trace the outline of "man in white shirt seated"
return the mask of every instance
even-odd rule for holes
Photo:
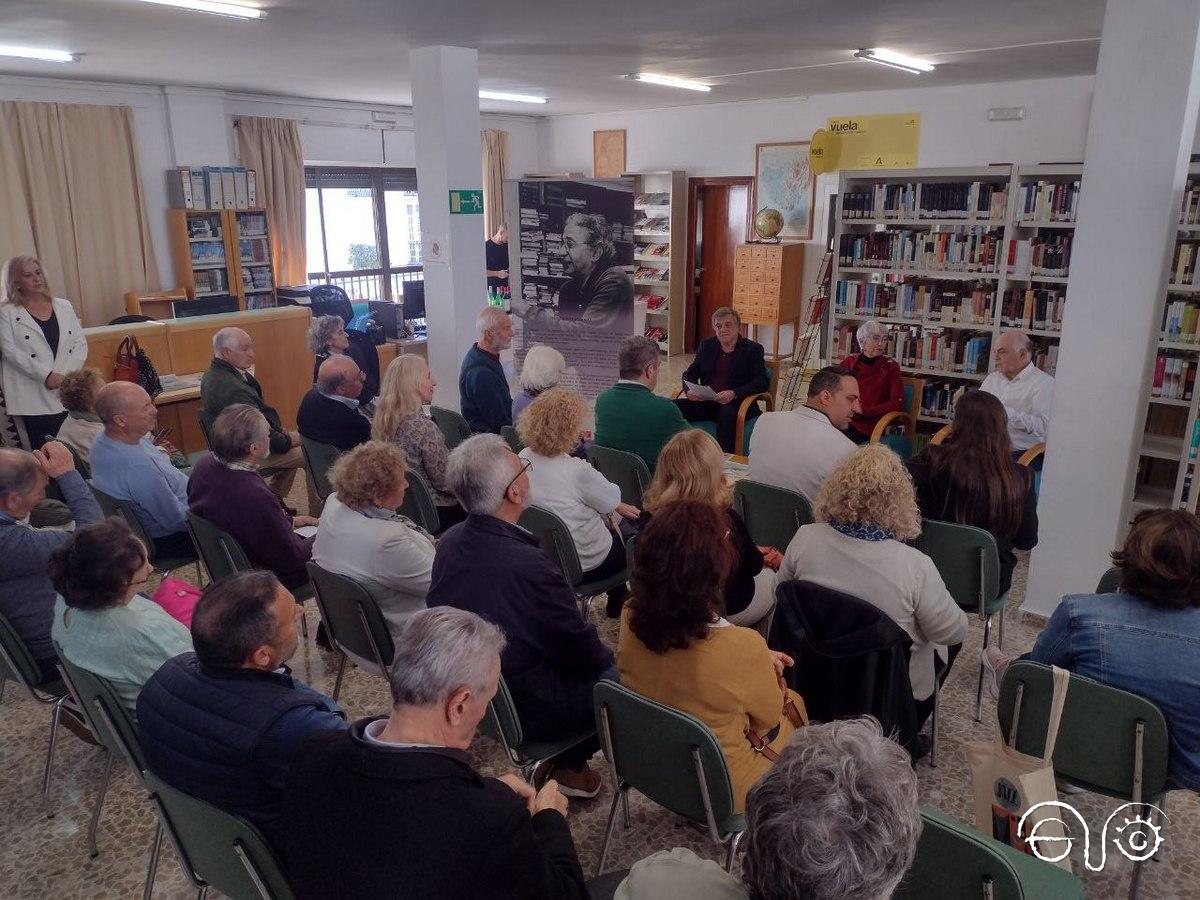
[[[798,491],[812,502],[826,478],[841,461],[857,447],[844,433],[853,415],[861,413],[858,383],[852,372],[841,366],[828,366],[818,372],[810,382],[805,405],[797,409],[766,413],[761,416],[751,437],[749,459],[749,478],[754,481]]]
[[[980,389],[996,396],[1004,406],[1008,419],[1008,429],[1014,452],[1018,456],[1035,445],[1045,441],[1053,396],[1054,378],[1036,367],[1032,361],[1030,337],[1017,329],[1001,332],[993,352],[995,368],[984,380]]]

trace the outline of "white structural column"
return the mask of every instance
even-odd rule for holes
[[[1200,28],[1200,0],[1109,0],[1104,21],[1086,146],[1078,220],[1075,231],[1048,446],[1039,502],[1040,540],[1033,554],[1023,610],[1048,616],[1064,594],[1090,592],[1109,563],[1107,555],[1125,535],[1125,514],[1143,429],[1154,351],[1161,324],[1162,305],[1200,97],[1197,57]]]
[[[438,384],[434,400],[436,405],[459,410],[458,373],[461,360],[475,339],[475,319],[486,303],[485,260],[481,214],[450,214],[449,191],[463,189],[482,190],[482,166],[478,82],[478,56],[476,50],[444,46],[419,48],[410,53],[417,170],[428,330],[428,360]]]

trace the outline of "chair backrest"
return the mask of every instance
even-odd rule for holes
[[[216,416],[201,408],[197,410],[197,414],[199,425],[207,446],[211,451],[212,444],[211,433]]]
[[[206,519],[190,511],[187,515],[188,530],[211,580],[216,581],[236,572],[247,571],[253,568],[243,548],[238,540]]]
[[[587,449],[587,460],[608,480],[620,488],[622,502],[641,507],[643,500],[643,493],[650,483],[651,477],[649,469],[644,460],[636,454],[592,444]]]
[[[5,680],[13,680],[21,684],[30,692],[43,681],[41,669],[26,643],[11,624],[6,616],[0,613],[0,684]]]
[[[719,744],[711,730],[697,718],[653,701],[613,681],[601,680],[593,690],[594,709],[604,752],[619,778],[654,802],[681,816],[700,823],[708,822],[706,807],[711,809],[716,830],[721,834],[733,830],[729,822],[734,815],[732,786],[726,762]]]
[[[984,614],[985,607],[996,599],[999,591],[1000,565],[995,539],[990,533],[977,527],[923,518],[921,534],[913,545],[932,559],[949,592],[960,607],[967,611]]]
[[[181,864],[199,882],[215,888],[234,900],[290,900],[294,896],[284,874],[283,867],[257,828],[248,821],[174,789],[148,770],[145,779],[160,819],[174,845]]]
[[[1114,593],[1120,591],[1121,575],[1121,571],[1119,567],[1113,566],[1106,570],[1099,580],[1096,590],[1097,594],[1110,593]]]
[[[114,497],[92,485],[92,493],[105,516],[122,518],[151,554],[154,552],[154,543],[146,531],[135,506],[132,502]]]
[[[440,519],[431,490],[422,475],[410,467],[406,474],[407,485],[404,500],[398,510],[432,535],[440,530]]]
[[[319,498],[325,500],[333,491],[329,478],[329,471],[342,452],[337,447],[307,438],[301,435],[301,447],[304,458],[312,477]]]
[[[453,449],[473,434],[470,426],[462,415],[455,411],[436,406],[430,406],[430,414],[433,420],[443,434],[448,449]]]
[[[498,688],[479,727],[482,732],[500,742],[505,747],[514,765],[521,765],[524,761],[519,749],[524,742],[523,729],[515,703],[503,677],[498,681]]]
[[[91,473],[90,464],[84,460],[74,446],[70,445],[66,445],[73,459],[75,469],[85,481],[91,479]]]
[[[506,425],[501,427],[500,434],[512,449],[514,453],[519,453],[526,447],[522,440],[516,427],[512,425]]]
[[[735,482],[733,493],[733,507],[743,519],[755,544],[785,550],[801,526],[815,521],[809,500],[798,492],[745,479]]]
[[[65,681],[78,702],[89,729],[114,756],[125,761],[139,777],[146,767],[135,722],[127,708],[120,700],[109,682],[102,677],[71,662],[63,653],[57,642],[53,643],[59,658],[59,666]]]
[[[340,649],[347,650],[364,659],[376,661],[385,675],[394,655],[394,647],[391,634],[377,602],[364,585],[347,576],[330,572],[311,560],[305,565],[314,586],[314,595],[331,640]]]
[[[1087,789],[1113,797],[1134,799],[1136,761],[1141,758],[1140,799],[1149,801],[1161,794],[1166,783],[1169,751],[1167,725],[1161,710],[1151,701],[1131,693],[1072,673],[1053,757],[1055,772]],[[1019,659],[1006,669],[998,704],[999,725],[1007,740],[1015,717],[1017,721],[1015,747],[1022,753],[1042,757],[1053,691],[1052,668],[1039,663]],[[1018,713],[1016,703],[1018,687],[1021,699]]]
[[[941,428],[932,436],[928,442],[929,445],[941,445],[951,432],[953,425],[951,424],[947,424]]]
[[[924,378],[906,376],[902,377],[902,386],[905,409],[914,427],[920,412],[921,403],[925,382]]]
[[[560,568],[569,585],[577,585],[582,579],[582,568],[577,549],[568,527],[557,514],[549,510],[532,504],[522,512],[518,524],[537,538],[541,546]]]

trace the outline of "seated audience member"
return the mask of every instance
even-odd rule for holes
[[[59,389],[59,398],[67,412],[67,417],[59,429],[56,439],[75,452],[84,463],[89,463],[91,447],[95,437],[103,431],[104,427],[95,411],[95,403],[97,395],[105,383],[99,372],[92,368],[84,368],[65,374]]]
[[[1018,330],[1002,331],[996,342],[993,357],[996,367],[982,382],[980,390],[994,395],[1002,402],[1007,418],[1008,430],[1015,455],[1019,455],[1046,439],[1053,398],[1054,377],[1035,366],[1032,357],[1032,345],[1029,336]]]
[[[309,348],[315,355],[313,380],[318,383],[320,369],[327,360],[341,356],[351,359],[359,369],[362,376],[358,394],[351,395],[365,408],[378,394],[379,386],[370,376],[371,367],[365,358],[363,348],[350,339],[341,316],[335,315],[315,316],[311,321],[307,336]]]
[[[540,395],[530,404],[517,427],[526,446],[518,456],[529,464],[530,502],[559,515],[569,530],[578,554],[585,581],[598,581],[616,575],[626,568],[626,556],[623,542],[607,517],[615,512],[629,519],[636,519],[640,512],[636,507],[621,502],[620,488],[609,481],[587,462],[569,455],[577,443],[586,410],[583,401],[578,395],[556,387]],[[617,616],[626,593],[625,585],[608,591],[607,614],[613,618]]]
[[[907,465],[915,483],[918,504],[922,515],[927,518],[975,526],[990,532],[996,540],[1001,567],[1000,588],[1002,593],[1009,590],[1016,559],[1013,548],[1028,550],[1037,544],[1037,499],[1029,471],[1014,461],[1003,406],[994,395],[980,391],[971,391],[960,398],[955,408],[954,428],[941,445],[929,445]]]
[[[612,654],[579,611],[573,589],[533,537],[515,524],[529,502],[528,462],[523,463],[498,435],[475,435],[451,451],[448,473],[449,483],[468,515],[465,521],[447,531],[438,542],[427,605],[451,606],[477,613],[503,630],[508,642],[502,654],[503,673],[529,740],[546,741],[561,739],[595,727],[591,693],[596,682],[615,673]],[[569,797],[590,798],[598,794],[601,781],[586,762],[599,747],[597,739],[576,746],[557,758],[550,774]]]
[[[599,395],[595,403],[596,432],[594,441],[598,445],[636,454],[642,458],[653,473],[660,450],[672,436],[690,427],[677,407],[672,401],[653,393],[661,366],[659,344],[650,338],[634,335],[621,340],[618,353],[619,379],[616,384]]]
[[[558,386],[563,374],[567,367],[565,359],[557,349],[546,345],[536,345],[528,350],[518,380],[520,391],[512,401],[512,422],[517,425],[521,414],[535,398],[545,391]]]
[[[132,715],[142,686],[167,660],[193,649],[190,631],[155,602],[138,592],[145,589],[152,571],[144,547],[122,519],[113,518],[81,527],[52,553],[49,564],[49,575],[58,594],[52,635],[68,661],[107,680]]]
[[[1168,789],[1200,790],[1200,683],[1196,675],[1196,649],[1200,644],[1200,520],[1185,510],[1158,509],[1139,513],[1121,549],[1112,553],[1112,561],[1120,570],[1120,588],[1116,593],[1067,595],[1058,604],[1030,653],[1021,658],[1067,669],[1076,674],[1134,693],[1155,703],[1165,715],[1170,744]],[[1010,658],[1002,651],[991,646],[984,652],[984,665],[989,674],[988,692],[995,698]]]
[[[935,679],[943,682],[967,632],[967,616],[955,603],[930,557],[905,543],[919,537],[921,521],[911,479],[899,457],[883,444],[870,444],[857,449],[830,474],[814,504],[816,523],[802,526],[786,550],[779,574],[780,580],[805,580],[855,596],[877,607],[895,621],[912,639],[909,672],[914,698],[917,702],[919,728],[932,710]]]
[[[298,409],[297,423],[300,434],[311,441],[331,445],[344,452],[370,439],[371,422],[362,411],[358,399],[364,376],[358,365],[348,356],[332,356],[323,362],[319,368],[315,386],[306,393]]]
[[[797,491],[813,502],[825,480],[838,464],[854,451],[855,445],[844,433],[854,415],[861,411],[857,382],[852,372],[840,366],[829,366],[819,371],[810,381],[805,405],[797,409],[764,413],[750,438],[749,477],[754,481]]]
[[[387,368],[371,429],[373,439],[394,442],[404,453],[407,465],[422,476],[429,487],[437,508],[441,531],[463,520],[465,514],[449,488],[446,474],[449,454],[444,435],[424,409],[432,400],[437,384],[424,357],[413,354],[403,354],[394,359]]]
[[[784,654],[769,650],[763,637],[752,629],[731,625],[723,616],[722,602],[727,581],[737,562],[737,548],[728,538],[728,515],[710,503],[679,501],[660,508],[635,542],[632,594],[622,614],[617,650],[621,684],[655,701],[694,715],[712,730],[724,753],[732,782],[734,807],[742,811],[749,786],[771,766],[771,760],[787,743],[794,729],[802,724],[804,705],[800,697],[782,686],[781,674],[793,661]],[[754,749],[769,745],[770,754]]]
[[[497,690],[504,637],[498,628],[469,612],[444,607],[417,612],[395,642],[395,660],[389,673],[392,702],[391,714],[358,720],[348,731],[314,738],[300,753],[289,774],[282,819],[289,880],[299,900],[403,897],[443,898],[587,898],[583,876],[566,818],[568,803],[553,780],[537,791],[514,774],[486,778],[474,769],[469,751],[478,725]]]
[[[276,409],[265,403],[261,386],[249,370],[255,363],[254,341],[243,329],[230,326],[219,330],[213,337],[214,358],[201,379],[201,408],[214,419],[228,406],[242,402],[254,406],[266,417],[270,427],[270,453],[262,467],[279,471],[268,480],[272,490],[285,499],[290,492],[297,471],[304,467],[304,459],[299,447],[299,432],[285,432]]]
[[[294,528],[317,524],[317,519],[307,516],[291,514],[258,474],[261,463],[269,454],[269,424],[260,411],[246,404],[236,404],[225,408],[212,425],[211,452],[197,462],[187,483],[186,490],[190,510],[236,538],[254,565],[270,570],[292,591],[308,583],[308,575],[305,566],[312,554],[313,539],[299,536]]]
[[[408,617],[424,607],[430,584],[435,548],[432,537],[396,510],[403,503],[406,487],[405,455],[393,444],[373,439],[338,458],[329,475],[335,491],[327,500],[319,522],[312,559],[324,569],[360,581],[379,605],[394,639],[400,634]],[[372,660],[355,659],[361,665],[377,668]]]
[[[735,625],[752,626],[770,612],[775,602],[774,592],[776,581],[774,571],[783,560],[779,549],[756,547],[741,516],[731,506],[731,490],[724,477],[722,452],[714,439],[702,429],[690,429],[674,436],[663,449],[653,478],[645,493],[642,528],[656,511],[680,500],[712,504],[724,512],[729,522],[730,539],[737,552],[737,561],[726,583],[723,606],[725,618]]]
[[[45,487],[51,478],[55,481],[78,528],[101,520],[103,516],[90,489],[75,469],[69,451],[57,441],[49,441],[36,451],[28,452],[11,448],[0,449],[0,557],[5,561],[0,570],[0,611],[27,646],[39,666],[44,683],[58,679],[57,658],[51,642],[51,629],[54,616],[55,592],[47,573],[47,565],[53,551],[72,537],[68,531],[34,529],[28,525],[29,514],[45,495]]]
[[[899,364],[885,353],[888,332],[885,325],[869,318],[858,327],[856,334],[860,352],[845,357],[840,364],[854,375],[858,383],[861,412],[853,416],[845,434],[858,445],[868,443],[879,419],[887,413],[905,411],[902,374]]]
[[[512,401],[505,372],[500,360],[500,353],[511,346],[513,335],[513,326],[509,316],[503,309],[488,306],[480,312],[476,322],[479,339],[466,354],[461,365],[459,380],[460,401],[462,414],[474,432],[498,433],[501,427],[512,424]]]
[[[741,882],[714,862],[682,848],[657,853],[635,864],[615,894],[613,900],[658,900],[665,897],[691,897],[706,900],[799,900],[879,900],[891,897],[915,858],[921,827],[917,778],[905,750],[883,735],[874,719],[863,718],[813,725],[797,730],[775,764],[751,787],[746,804],[746,828]]]
[[[136,712],[141,746],[150,770],[178,790],[254,822],[277,850],[281,850],[283,789],[288,770],[304,742],[313,735],[347,728],[344,715],[336,702],[294,679],[285,663],[296,652],[301,608],[273,574],[258,570],[234,574],[207,586],[194,610],[191,629],[195,653],[184,653],[166,662],[146,683],[137,699]]]
[[[741,320],[739,314],[730,307],[722,307],[713,312],[712,323],[715,335],[700,342],[691,365],[683,372],[684,390],[688,391],[687,383],[705,385],[717,394],[715,401],[703,399],[690,390],[686,397],[674,401],[688,422],[715,421],[717,425],[717,440],[724,453],[742,453],[744,448],[734,446],[739,408],[743,398],[767,391],[771,383],[764,362],[764,351],[762,345],[740,335]],[[747,418],[758,416],[760,412],[756,403],[747,410]]]
[[[143,388],[131,382],[117,381],[105,385],[99,393],[96,403],[97,412],[105,427],[93,442],[91,455],[92,485],[117,499],[130,501],[153,544],[151,556],[187,556],[195,553],[186,525],[188,476],[173,466],[167,451],[154,445],[150,435],[157,422],[158,408]]]

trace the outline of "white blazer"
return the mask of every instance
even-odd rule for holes
[[[87,345],[82,326],[70,302],[60,298],[53,298],[53,309],[59,324],[58,352],[53,355],[40,327],[24,307],[13,304],[0,304],[0,376],[7,410],[10,414],[21,416],[53,415],[64,411],[57,390],[46,389],[45,380],[51,372],[63,374],[83,368],[87,355]]]

